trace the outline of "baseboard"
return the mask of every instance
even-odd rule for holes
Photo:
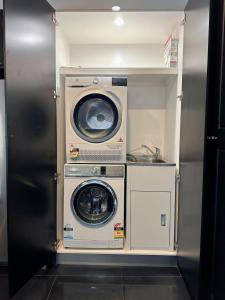
[[[57,264],[83,265],[99,265],[132,266],[160,266],[177,267],[177,256],[147,255],[125,255],[103,254],[92,254],[66,253],[57,253]]]

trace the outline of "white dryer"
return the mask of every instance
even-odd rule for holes
[[[93,165],[71,164],[65,164],[64,192],[64,247],[71,248],[100,248],[104,249],[123,248],[124,242],[124,189],[125,165]]]
[[[66,149],[67,163],[126,163],[126,135],[127,113],[127,78],[117,77],[66,77],[65,82],[65,109],[66,131]]]

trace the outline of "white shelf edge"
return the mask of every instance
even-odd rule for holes
[[[60,74],[65,76],[68,75],[125,75],[123,76],[130,75],[175,75],[179,74],[177,68],[125,68],[85,68],[65,67],[61,67],[60,70]]]
[[[109,255],[131,255],[160,256],[176,256],[177,252],[176,251],[166,250],[136,250],[116,249],[80,249],[64,248],[62,245],[58,248],[57,253],[62,254],[90,254]]]

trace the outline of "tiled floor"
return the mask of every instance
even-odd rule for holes
[[[50,270],[41,272],[28,282],[12,299],[15,300],[93,300],[190,300],[181,277],[177,269],[173,268],[123,267],[90,267],[68,266],[62,265]],[[0,300],[9,300],[7,295],[8,283],[7,275],[5,271],[0,270]]]

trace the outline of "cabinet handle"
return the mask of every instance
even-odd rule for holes
[[[161,214],[161,226],[166,226],[166,214]]]

